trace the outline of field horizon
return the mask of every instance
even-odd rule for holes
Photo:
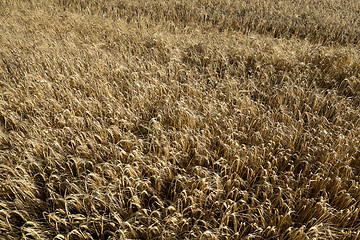
[[[12,1],[0,0],[0,239],[47,239],[60,240],[93,239],[360,239],[360,2],[356,0],[273,1],[183,0],[156,1],[152,0],[68,0]]]

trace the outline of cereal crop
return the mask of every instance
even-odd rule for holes
[[[282,0],[198,0],[107,0],[13,0],[0,0],[0,239],[45,239],[64,240],[87,239],[313,239],[360,239],[360,2],[356,0]]]

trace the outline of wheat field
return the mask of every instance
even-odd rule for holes
[[[360,239],[360,2],[356,0],[282,0],[198,0],[98,0],[0,0],[0,239],[52,239],[56,240],[101,239]]]

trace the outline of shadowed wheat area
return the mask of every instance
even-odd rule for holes
[[[181,0],[158,1],[152,0],[68,0],[12,1],[0,0],[0,239],[52,239],[56,240],[97,239],[360,239],[360,233],[360,2],[356,0],[273,1]]]

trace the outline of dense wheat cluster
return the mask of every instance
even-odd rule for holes
[[[247,0],[160,0],[66,0],[14,1],[0,0],[0,239],[52,239],[56,240],[97,239],[360,239],[360,2],[356,0],[303,0],[299,1]]]

